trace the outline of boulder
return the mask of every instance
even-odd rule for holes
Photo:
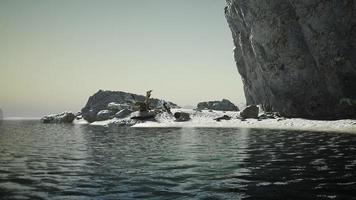
[[[130,115],[133,111],[125,108],[126,109],[123,109],[117,112],[115,115],[116,118],[124,118]]]
[[[231,118],[231,117],[227,115],[223,115],[222,117],[215,118],[214,120],[218,121],[219,122],[222,120],[230,120]]]
[[[335,0],[331,1],[309,0],[226,0],[225,15],[231,31],[234,44],[234,56],[238,71],[243,81],[246,100],[247,105],[262,105],[263,110],[277,112],[286,117],[300,117],[314,119],[329,119],[356,118],[356,106],[343,104],[341,100],[346,98],[356,100],[356,8],[355,0]]]
[[[99,90],[99,91],[89,98],[84,108],[81,110],[83,118],[89,122],[93,122],[97,120],[97,114],[99,111],[108,109],[108,104],[114,102],[118,104],[126,104],[131,105],[135,100],[138,101],[143,101],[145,100],[145,96],[119,91],[107,91]],[[158,108],[162,107],[163,101],[161,100],[152,98],[151,100],[150,98],[150,108]],[[173,108],[179,107],[175,104],[171,102],[166,102]]]
[[[224,99],[220,101],[215,101],[201,102],[197,104],[197,109],[201,110],[205,109],[209,110],[226,111],[239,111],[238,107],[235,105],[230,101],[226,99]]]
[[[191,119],[189,113],[183,112],[178,112],[174,113],[175,120],[179,122],[189,121]]]
[[[112,119],[114,116],[114,112],[113,112],[109,110],[102,110],[98,112],[96,118],[97,121],[104,121],[110,119]]]
[[[250,118],[258,118],[259,110],[258,106],[254,105],[250,105],[245,108],[245,109],[240,112],[240,117],[245,119]]]
[[[62,112],[64,113],[48,115],[41,118],[41,122],[44,123],[72,123],[76,117],[72,112]]]

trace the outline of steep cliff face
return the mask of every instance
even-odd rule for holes
[[[234,39],[234,55],[238,70],[242,76],[247,104],[262,104],[264,109],[280,112],[283,116],[321,119],[356,118],[356,18],[356,0],[226,0],[225,14]]]

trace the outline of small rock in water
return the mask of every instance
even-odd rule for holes
[[[244,110],[240,112],[240,117],[243,118],[247,119],[248,118],[258,118],[259,108],[255,105],[249,105],[251,106],[247,106]]]
[[[126,109],[123,109],[117,112],[115,115],[116,118],[124,118],[131,114],[133,111],[125,108]]]
[[[213,120],[219,121],[218,122],[222,120],[230,120],[231,118],[231,117],[227,115],[223,115],[225,116],[219,117]]]
[[[104,121],[110,119],[114,118],[113,117],[113,112],[109,110],[102,110],[98,112],[96,117],[97,121]]]
[[[76,116],[73,113],[69,112],[63,112],[63,113],[51,115],[44,116],[41,120],[42,123],[72,123],[74,120]]]
[[[176,120],[177,121],[181,122],[185,121],[189,121],[191,119],[189,113],[183,112],[176,112],[175,114],[174,112],[174,116]]]

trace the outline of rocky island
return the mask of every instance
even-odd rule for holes
[[[219,111],[227,112],[228,111],[234,112],[239,111],[239,108],[230,101],[225,99],[218,101],[199,102],[195,110],[184,111],[176,104],[172,102],[159,99],[151,98],[151,94],[152,90],[146,92],[146,96],[119,91],[108,91],[100,90],[93,95],[90,96],[85,106],[78,113],[66,112],[68,111],[58,114],[53,114],[45,116],[41,119],[41,123],[71,123],[75,120],[84,120],[89,123],[96,124],[102,122],[119,126],[129,126],[148,121],[158,121],[162,118],[170,118],[177,122],[183,122],[191,120],[191,117],[206,110],[210,112]],[[249,107],[244,111],[242,113],[243,118],[258,118],[258,107],[255,105],[255,115],[248,111],[251,108]],[[230,120],[230,116],[225,115],[215,120],[220,121],[221,119]],[[211,119],[217,116],[215,115],[210,116]],[[175,109],[174,113],[170,110]]]

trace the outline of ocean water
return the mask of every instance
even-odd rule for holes
[[[356,199],[356,135],[344,133],[331,133],[298,131],[242,129],[230,128],[121,128],[109,129],[104,127],[84,125],[74,125],[42,124],[36,121],[4,121],[0,127],[0,199],[274,199]]]

